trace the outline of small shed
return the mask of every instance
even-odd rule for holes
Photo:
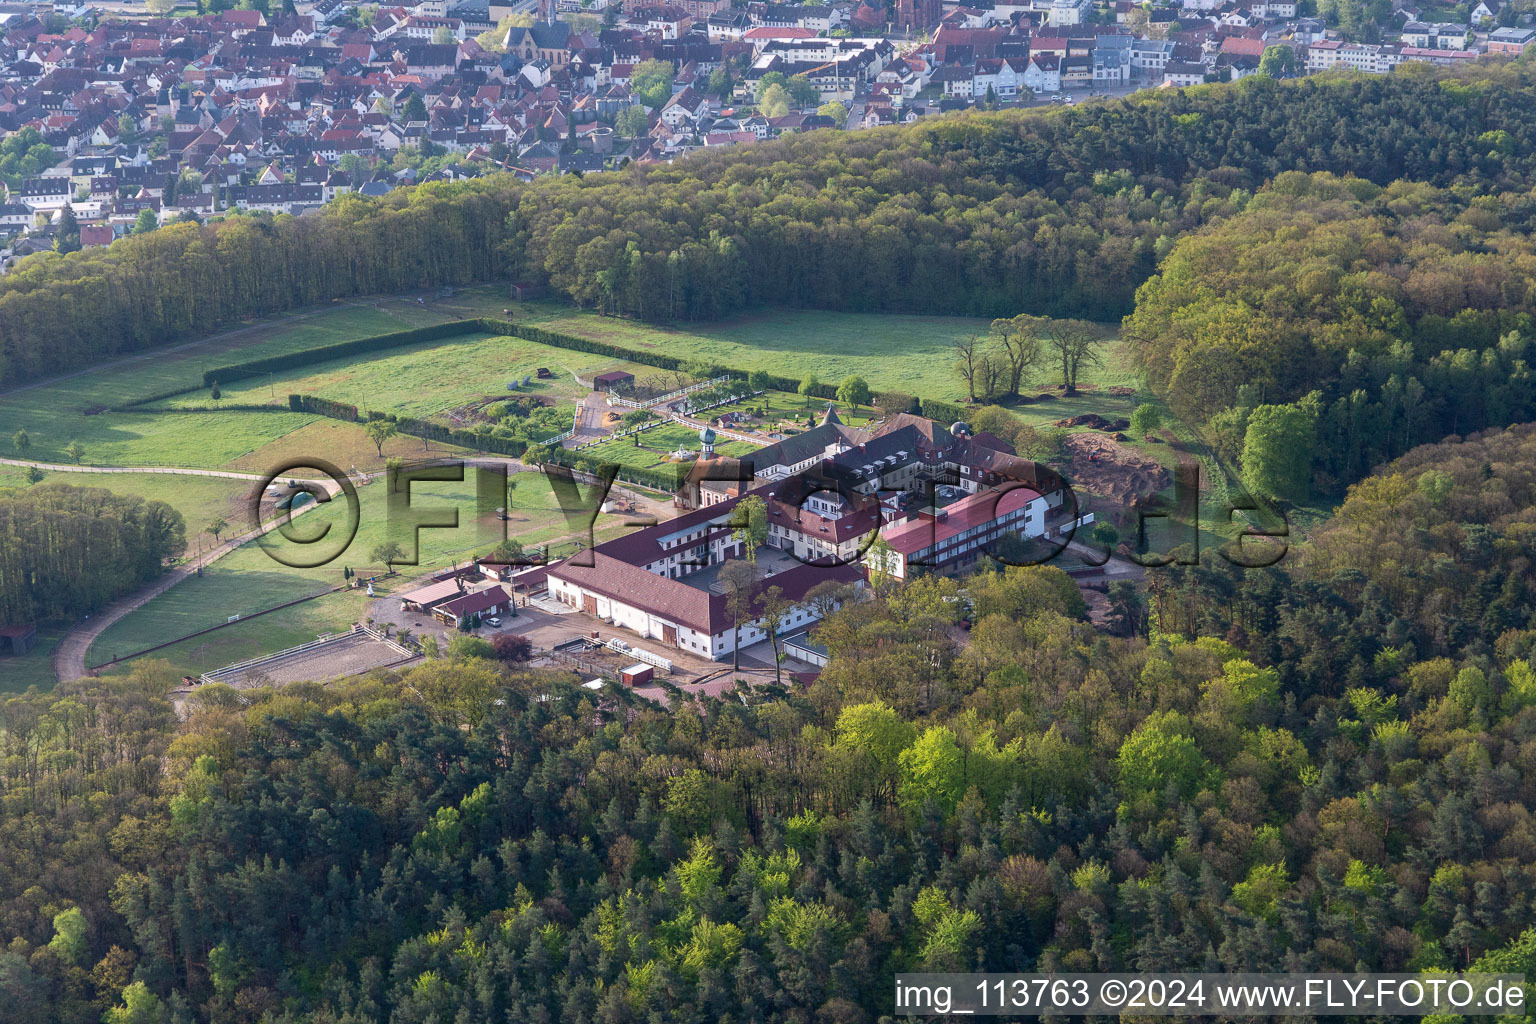
[[[35,624],[0,626],[0,654],[7,654],[19,656],[28,653],[36,644],[37,632]]]
[[[635,663],[621,670],[620,680],[623,685],[631,687],[646,685],[652,682],[654,674],[654,667],[641,663]]]
[[[632,386],[635,380],[634,375],[626,371],[616,370],[597,375],[593,381],[593,389],[597,391],[610,392]]]

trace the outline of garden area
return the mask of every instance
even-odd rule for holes
[[[816,398],[807,399],[801,395],[772,390],[696,414],[697,418],[713,420],[727,416],[732,418],[729,426],[738,430],[769,433],[802,429],[820,422],[828,405],[833,406],[842,422],[852,427],[864,428],[880,418],[881,413],[870,405],[862,405],[856,410],[847,404]]]
[[[671,461],[670,456],[677,451],[686,451],[696,458],[702,447],[698,430],[682,424],[668,422],[631,436],[611,439],[577,450],[574,454],[595,462],[604,461],[635,468],[648,468],[663,465]],[[714,445],[715,455],[725,457],[742,457],[761,447],[747,442],[720,437]]]

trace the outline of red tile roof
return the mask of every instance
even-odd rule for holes
[[[749,30],[743,34],[743,40],[772,39],[807,39],[816,37],[816,33],[804,28],[798,27],[777,28],[769,27],[758,27]]]
[[[436,611],[447,614],[455,618],[480,612],[509,603],[510,597],[502,586],[494,586],[484,590],[468,594],[437,606]]]
[[[1262,56],[1266,46],[1264,40],[1232,36],[1228,36],[1222,40],[1221,52],[1233,54],[1253,56]]]
[[[1023,485],[1000,492],[985,490],[938,511],[942,518],[926,515],[886,529],[881,536],[890,547],[904,555],[908,555],[1012,512],[1041,497],[1040,493]]]
[[[720,634],[732,626],[727,596],[700,589],[682,580],[669,579],[603,553],[604,544],[591,550],[591,565],[583,566],[568,561],[549,568],[550,576],[606,595],[623,603],[711,636]],[[784,600],[798,601],[815,586],[827,579],[849,584],[864,577],[862,566],[821,566],[802,564],[771,577],[759,586],[759,592],[767,586],[780,587]]]

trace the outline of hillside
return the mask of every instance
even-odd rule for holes
[[[1464,80],[1418,67],[1385,76],[1283,82],[1249,80],[1233,86],[1147,93],[1067,110],[975,114],[887,130],[804,135],[665,165],[603,174],[544,178],[524,187],[506,176],[399,191],[376,201],[346,196],[313,217],[237,216],[209,226],[181,224],[62,258],[43,254],[0,282],[0,380],[20,381],[155,346],[229,322],[340,297],[489,280],[545,281],[582,305],[655,320],[712,319],[771,301],[826,308],[998,316],[1027,311],[1107,320],[1130,312],[1135,290],[1178,236],[1238,208],[1250,191],[1286,170],[1351,174],[1382,184],[1401,179],[1482,191],[1525,189],[1536,176],[1536,110],[1530,69],[1515,65],[1468,71]]]

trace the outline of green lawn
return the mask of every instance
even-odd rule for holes
[[[275,535],[247,544],[209,566],[202,576],[187,580],[112,626],[93,645],[86,660],[93,665],[226,621],[230,615],[245,615],[341,584],[344,565],[357,572],[384,568],[370,552],[387,539],[398,541],[417,562],[397,564],[406,577],[492,551],[504,534],[531,548],[577,533],[581,523],[566,520],[546,476],[533,473],[516,474],[510,502],[500,502],[511,519],[503,523],[491,512],[479,516],[476,504],[476,479],[471,468],[462,482],[416,482],[410,487],[411,511],[458,510],[458,527],[414,530],[403,509],[391,524],[386,485],[381,479],[359,489],[360,515],[356,537],[326,564],[311,568],[293,568],[273,558],[273,553],[291,562],[336,551],[336,543],[296,544]],[[260,654],[293,645],[290,619],[308,624],[312,617],[300,612],[269,615],[240,628],[251,631]],[[346,524],[346,502],[338,501],[294,520],[290,532],[301,540],[318,537],[327,526],[339,537]],[[594,526],[599,540],[623,533],[624,517],[602,515]],[[326,599],[343,627],[358,613],[339,598]],[[279,625],[268,638],[267,618]],[[242,659],[219,655],[219,665]]]
[[[222,516],[228,523],[241,524],[249,513],[242,498],[251,485],[237,480],[165,474],[107,474],[48,472],[42,482],[67,484],[72,486],[104,488],[118,494],[128,494],[168,503],[182,514],[187,527],[188,551],[212,547],[217,540],[202,529],[217,516]],[[0,487],[27,486],[24,469],[13,466],[0,466]]]
[[[26,655],[19,657],[0,656],[0,693],[22,692],[32,685],[44,690],[52,689],[56,682],[51,663],[51,653],[65,631],[63,624],[45,624],[38,627],[37,646]]]
[[[522,318],[547,328],[643,351],[652,351],[682,358],[705,358],[739,370],[762,369],[793,378],[814,372],[823,382],[835,383],[852,374],[862,375],[875,390],[895,390],[948,401],[962,397],[963,385],[953,371],[955,338],[987,333],[991,322],[986,319],[850,313],[781,309],[713,323],[671,328],[601,316],[552,301],[520,305],[529,314]]]
[[[808,404],[804,396],[778,391],[768,391],[763,394],[726,405],[717,407],[698,414],[699,418],[714,418],[724,414],[746,412],[752,419],[732,426],[737,429],[771,431],[785,427],[802,428],[808,417],[819,422],[829,402],[824,399],[812,399]],[[840,419],[849,426],[863,427],[880,416],[878,411],[863,405],[857,411],[847,404],[832,402]],[[764,415],[758,416],[758,409],[764,409]]]
[[[667,423],[637,435],[641,444],[637,447],[634,436],[615,439],[580,449],[578,454],[589,458],[606,460],[621,465],[645,468],[663,464],[667,455],[679,449],[699,452],[702,447],[698,430],[681,424]],[[760,447],[746,442],[721,438],[713,448],[717,455],[735,457],[745,456]]]
[[[51,432],[35,428],[39,417],[24,417],[13,412],[0,400],[0,420],[26,427],[32,442],[23,455],[11,448],[4,454],[46,462],[67,462],[64,448],[75,439],[85,447],[84,463],[97,465],[220,468],[317,418],[308,414],[284,412],[246,412],[186,413],[140,412],[83,417],[59,413],[50,418]],[[10,427],[0,426],[0,432],[13,431]]]
[[[63,461],[63,450],[72,439],[85,445],[87,463],[215,467],[311,419],[260,413],[223,413],[219,416],[262,417],[261,423],[248,419],[211,421],[194,416],[159,413],[86,413],[177,388],[200,385],[203,370],[231,362],[276,355],[468,316],[462,308],[433,304],[421,307],[401,299],[384,298],[360,305],[340,304],[221,332],[202,342],[178,346],[26,391],[0,395],[0,438],[9,439],[18,429],[25,429],[33,441],[25,456],[44,461]],[[206,428],[214,435],[215,446],[205,453],[201,435]],[[7,442],[4,454],[15,454]]]
[[[424,417],[445,412],[478,398],[512,396],[505,384],[533,375],[539,367],[548,367],[558,375],[554,380],[536,380],[519,393],[550,396],[573,403],[589,391],[574,380],[573,371],[587,377],[615,366],[613,358],[551,347],[514,338],[478,334],[395,349],[371,359],[353,357],[305,367],[266,378],[237,381],[221,389],[223,402],[246,404],[286,404],[289,393],[304,393],[357,406],[361,410],[383,410]],[[199,391],[166,402],[168,408],[209,404],[208,392]]]
[[[147,657],[168,661],[181,675],[194,675],[312,641],[321,633],[343,632],[366,615],[367,591],[340,591],[256,618],[236,623],[212,633],[192,638],[154,652]],[[190,588],[189,593],[204,593],[216,599],[223,596],[217,578],[206,577],[182,582],[167,598],[184,588]],[[89,659],[94,662],[123,652],[100,641],[91,648]],[[127,671],[132,662],[106,669],[110,673]],[[281,600],[285,590],[274,593]]]

